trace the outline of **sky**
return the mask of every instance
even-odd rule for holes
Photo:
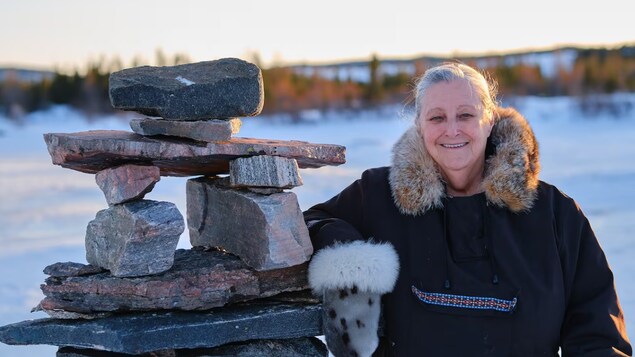
[[[357,1],[335,0],[306,1],[288,0],[175,1],[171,0],[117,0],[101,1],[79,0],[0,0],[0,67],[14,66],[32,68],[68,70],[81,67],[100,58],[108,60],[119,57],[126,66],[136,57],[152,65],[158,48],[168,56],[185,52],[193,62],[236,56],[250,61],[257,52],[263,66],[287,63],[322,63],[366,59],[375,54],[381,58],[410,58],[424,54],[443,55],[497,53],[528,49],[546,49],[561,45],[612,46],[635,42],[635,28],[632,24],[632,15],[635,11],[635,0],[603,0],[599,2],[583,2],[548,0],[517,2],[506,0],[458,0],[449,2],[413,0]]]

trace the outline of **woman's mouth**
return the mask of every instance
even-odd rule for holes
[[[467,145],[467,142],[462,142],[464,143],[450,144],[441,144],[444,148],[448,148],[452,149],[459,148],[463,147]]]

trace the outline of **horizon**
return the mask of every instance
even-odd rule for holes
[[[572,48],[584,50],[589,49],[618,49],[624,47],[635,47],[635,40],[616,43],[590,44],[583,45],[579,44],[564,44],[535,48],[516,48],[512,49],[470,53],[466,52],[440,53],[421,53],[410,55],[404,55],[388,57],[378,53],[372,53],[366,57],[352,58],[344,58],[329,60],[318,61],[282,62],[270,64],[262,68],[267,69],[276,66],[286,67],[301,66],[329,66],[360,62],[369,62],[375,54],[380,61],[409,61],[421,58],[473,58],[501,56],[510,56],[529,53],[540,53]],[[90,59],[79,67],[76,67],[69,72],[69,69],[62,69],[56,66],[48,67],[37,67],[19,64],[7,63],[0,62],[0,70],[25,70],[30,71],[71,73],[77,69],[80,74],[84,72],[88,63],[95,59]],[[149,61],[139,65],[157,66],[155,57]],[[253,53],[240,57],[236,57],[250,62],[253,58],[245,58],[254,55]],[[186,63],[192,63],[196,62],[221,59],[219,58],[212,58],[210,59],[192,60]],[[117,58],[117,56],[108,57],[103,55],[99,57],[104,60]],[[130,68],[124,64],[122,68]],[[166,64],[169,66],[173,64]]]
[[[154,63],[156,51],[160,50],[166,55],[187,54],[191,62],[233,57],[249,60],[257,54],[264,67],[305,64],[316,65],[366,60],[376,55],[381,59],[406,59],[424,56],[455,57],[547,50],[567,46],[592,48],[635,43],[635,28],[628,26],[630,13],[635,12],[635,4],[624,4],[619,0],[606,0],[601,8],[589,5],[578,5],[574,8],[545,0],[537,0],[521,11],[511,8],[504,0],[488,0],[479,3],[467,2],[453,3],[452,9],[445,6],[430,7],[413,0],[397,0],[388,7],[380,1],[350,2],[327,0],[312,4],[298,4],[289,0],[271,0],[266,3],[250,0],[222,3],[191,0],[175,5],[167,0],[151,0],[96,2],[69,0],[62,3],[39,0],[26,0],[0,4],[2,12],[10,15],[0,23],[0,44],[5,50],[0,53],[0,67],[68,71],[83,70],[89,62],[119,58],[125,67],[136,59],[145,64]]]

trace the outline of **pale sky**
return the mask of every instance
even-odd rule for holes
[[[381,58],[410,58],[423,54],[477,54],[487,52],[502,52],[528,48],[543,49],[566,44],[601,46],[627,43],[635,44],[635,0],[605,0],[589,2],[554,0],[513,1],[509,0],[474,0],[436,1],[414,0],[358,1],[336,0],[303,1],[299,0],[210,0],[206,1],[170,0],[0,0],[0,66],[71,69],[84,67],[90,59],[120,57],[127,67],[137,55],[153,63],[158,48],[168,55],[187,53],[193,61],[211,60],[226,57],[237,57],[249,60],[250,53],[258,52],[265,66],[275,63],[321,63],[354,59],[368,59],[374,52]]]

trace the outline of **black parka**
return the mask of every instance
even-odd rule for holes
[[[362,177],[333,198],[306,211],[305,216],[315,250],[331,245],[336,241],[367,240],[392,243],[399,257],[400,270],[395,289],[383,298],[384,338],[378,352],[390,356],[555,356],[561,347],[563,356],[616,356],[631,355],[632,351],[626,335],[622,311],[614,287],[613,275],[589,223],[576,203],[552,185],[538,181],[537,149],[533,134],[523,118],[516,111],[501,110],[490,139],[483,193],[468,197],[446,197],[443,183],[414,129],[409,130],[395,146],[392,166],[366,170]]]

